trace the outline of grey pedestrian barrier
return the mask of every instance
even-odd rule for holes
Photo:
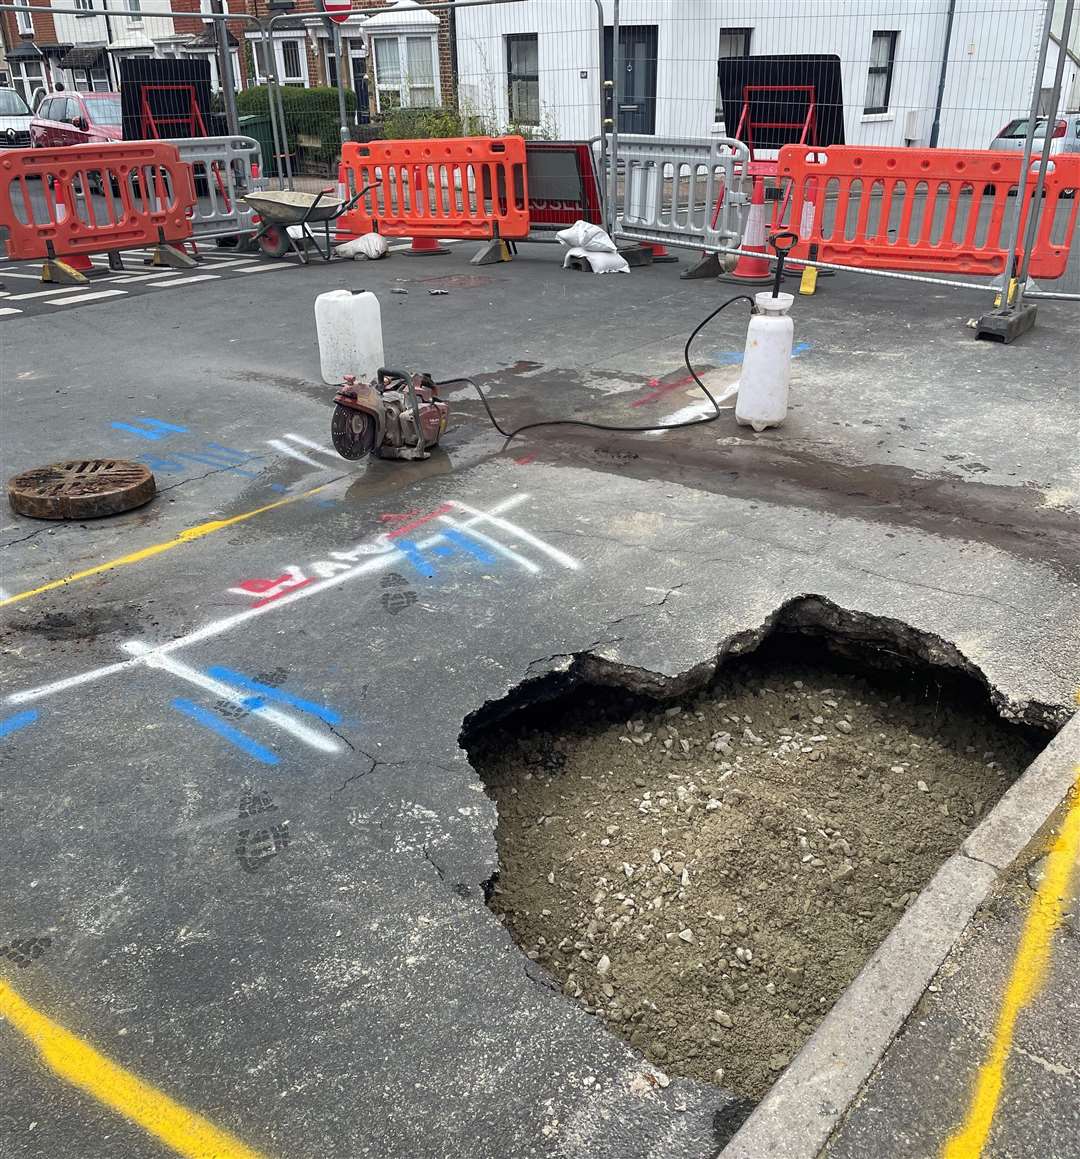
[[[742,187],[750,152],[743,142],[724,137],[662,139],[652,136],[620,134],[618,140],[618,165],[622,171],[621,194],[616,212],[615,237],[715,253],[739,243],[742,237],[743,217],[748,198]]]
[[[213,238],[255,233],[257,227],[252,220],[255,212],[241,200],[245,194],[255,190],[259,180],[253,175],[253,165],[261,174],[261,154],[258,142],[254,138],[243,136],[219,136],[215,137],[176,139],[170,141],[178,147],[182,161],[192,166],[198,196],[195,212],[192,217],[193,239],[197,242]]]

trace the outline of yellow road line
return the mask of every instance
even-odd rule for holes
[[[260,1155],[229,1134],[140,1080],[32,1007],[5,982],[0,981],[0,1015],[35,1046],[46,1065],[60,1077],[147,1131],[186,1159],[263,1159]]]
[[[311,497],[338,480],[335,479],[299,494],[286,497],[260,507],[223,520],[215,520],[186,529],[171,539],[136,551],[112,560],[9,596],[0,600],[0,607],[11,605],[44,593],[119,567],[135,564],[234,525],[273,510]]]
[[[1002,1092],[1005,1066],[1011,1049],[1018,1016],[1040,991],[1050,961],[1053,939],[1068,901],[1070,882],[1080,856],[1080,770],[1078,766],[1073,799],[1058,836],[1047,857],[1044,874],[1029,911],[1005,991],[991,1047],[979,1071],[975,1089],[964,1125],[947,1141],[941,1159],[979,1159],[986,1144]]]

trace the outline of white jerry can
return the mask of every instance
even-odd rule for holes
[[[787,414],[794,326],[788,312],[794,301],[793,294],[766,292],[755,294],[755,302],[758,312],[751,317],[748,329],[735,412],[737,422],[759,431],[782,424]]]
[[[340,385],[346,375],[354,375],[361,383],[374,380],[378,369],[384,365],[383,341],[380,306],[376,295],[369,291],[354,291],[339,289],[320,294],[314,301],[322,380],[329,385]]]

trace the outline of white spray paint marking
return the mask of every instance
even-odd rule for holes
[[[536,574],[540,572],[539,566],[530,560],[476,529],[475,526],[469,526],[469,532],[470,536],[504,556],[531,573]],[[449,516],[441,516],[439,520],[457,528],[464,526]]]
[[[5,700],[11,704],[24,704],[104,678],[148,662],[151,656],[163,656],[228,632],[246,622],[350,581],[362,575],[384,569],[404,555],[399,551],[371,557],[355,567],[282,596],[270,602],[209,623],[166,644],[150,648],[141,656],[101,667],[45,685],[11,694]],[[519,494],[505,499],[487,511],[481,511],[455,500],[454,505],[471,515],[459,526],[470,529],[475,523],[487,522],[504,530],[518,540],[530,543],[569,570],[578,570],[581,564],[572,557],[552,547],[517,525],[500,516],[529,499],[529,494]],[[416,544],[420,550],[430,547],[445,537],[440,533]]]
[[[454,505],[472,516],[466,525],[485,522],[497,527],[524,542],[543,552],[563,567],[572,570],[580,569],[580,564],[577,560],[528,532],[521,527],[499,517],[499,506],[485,513],[459,501],[454,501]]]
[[[324,467],[324,465],[292,447],[283,440],[266,440],[269,445],[279,452],[311,466],[318,468]]]
[[[121,645],[122,649],[142,659],[148,667],[162,669],[222,699],[249,707],[252,715],[283,729],[304,743],[323,752],[332,753],[340,751],[341,746],[334,740],[310,728],[281,710],[269,706],[251,707],[253,694],[236,688],[214,679],[179,661],[157,652],[140,641],[130,641]]]
[[[284,437],[317,452],[328,456],[337,461],[338,457],[336,452],[331,450],[324,445],[300,435],[293,433],[286,433]]]
[[[658,426],[669,427],[691,420],[708,416],[715,413],[714,405],[707,399],[703,399],[669,414],[659,420]],[[738,381],[730,385],[724,393],[715,395],[717,404],[722,408],[733,407],[738,390]],[[661,437],[665,433],[662,429],[645,432],[648,437]]]

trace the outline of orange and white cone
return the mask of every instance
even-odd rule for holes
[[[763,178],[754,177],[751,200],[740,249],[760,256],[740,254],[733,272],[718,275],[719,281],[745,285],[768,284],[772,281],[766,247],[766,213]]]
[[[447,254],[451,252],[448,248],[440,245],[437,239],[431,238],[414,237],[410,249],[403,252],[411,256]]]
[[[665,245],[657,243],[644,242],[642,247],[651,251],[652,259],[653,263],[676,262],[679,260],[677,256],[670,253]]]

